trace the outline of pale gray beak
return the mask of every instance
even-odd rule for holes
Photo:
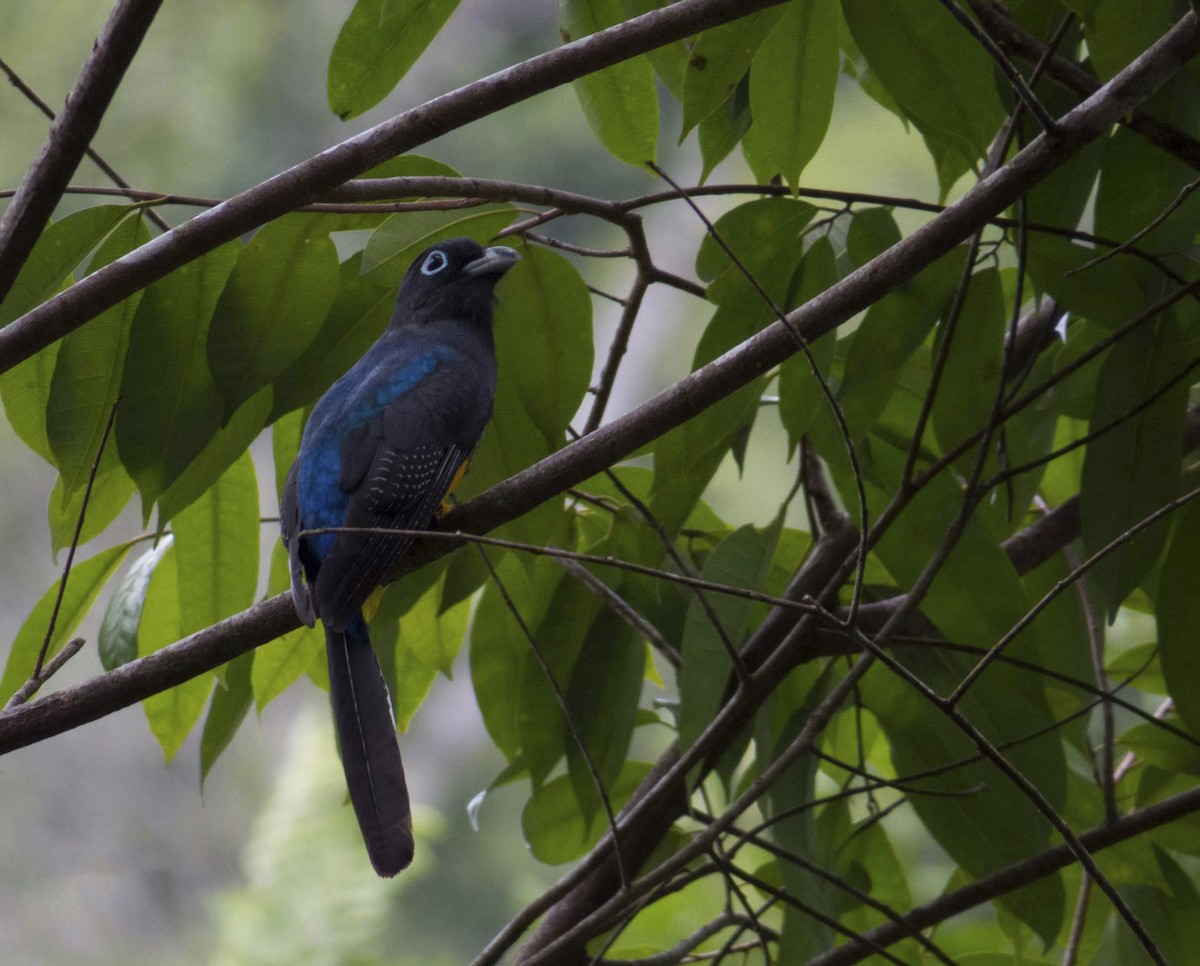
[[[461,271],[470,277],[493,276],[499,277],[504,274],[520,259],[520,255],[515,249],[505,246],[495,246],[486,248],[483,255],[465,265]]]

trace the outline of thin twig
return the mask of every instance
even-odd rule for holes
[[[35,662],[32,678],[39,678],[50,647],[74,558],[80,539],[87,510],[103,453],[112,429],[120,399],[119,396],[113,403],[89,474],[71,542],[69,548],[45,635]]]
[[[59,652],[43,667],[37,669],[34,674],[21,685],[4,706],[3,711],[8,711],[26,702],[85,645],[86,641],[81,636],[68,641]]]

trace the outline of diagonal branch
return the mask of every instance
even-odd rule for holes
[[[683,0],[590,35],[469,84],[382,123],[291,168],[197,216],[93,274],[0,330],[0,373],[9,369],[101,312],[183,264],[287,212],[316,201],[363,172],[436,137],[593,72],[703,30],[778,4],[782,0]]]
[[[102,118],[155,16],[163,0],[119,0],[92,49],[64,109],[52,125],[46,139],[17,193],[0,220],[0,300],[7,294],[96,133]]]

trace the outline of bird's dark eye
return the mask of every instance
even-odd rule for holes
[[[420,270],[423,275],[430,276],[439,273],[448,266],[448,260],[445,254],[440,250],[435,250],[428,255],[422,265]]]

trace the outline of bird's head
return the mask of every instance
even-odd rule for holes
[[[404,326],[422,325],[439,320],[456,320],[491,325],[495,285],[520,257],[514,249],[504,246],[484,247],[469,238],[455,238],[431,247],[420,254],[409,268],[400,287],[392,324]]]

